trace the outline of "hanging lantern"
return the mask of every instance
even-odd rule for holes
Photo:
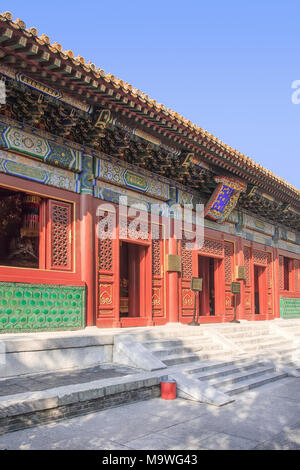
[[[31,195],[26,195],[23,202],[24,212],[21,230],[21,237],[35,237],[39,236],[39,207],[41,199],[37,196]]]

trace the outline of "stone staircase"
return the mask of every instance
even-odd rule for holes
[[[269,323],[251,323],[243,322],[239,324],[200,325],[202,327],[183,327],[176,333],[175,329],[170,337],[154,338],[140,336],[138,339],[146,349],[167,366],[165,372],[171,376],[179,372],[192,379],[197,380],[199,384],[218,390],[227,396],[231,396],[284,379],[293,374],[297,375],[300,371],[300,359],[295,358],[295,354],[300,350],[296,340],[298,331],[300,333],[300,322],[296,322],[288,328],[287,324],[278,323],[280,328],[273,329]],[[281,326],[292,331],[294,335],[286,335],[281,332]]]
[[[262,360],[254,361],[253,358],[246,358],[232,361],[222,362],[217,364],[213,364],[188,371],[188,373],[202,382],[204,382],[220,390],[226,394],[232,396],[249,390],[287,377],[289,373],[285,372],[279,372],[272,361],[266,361]]]
[[[243,392],[259,387],[272,387],[274,382],[300,376],[300,320],[277,320],[266,322],[242,322],[238,324],[225,324],[203,325],[194,327],[185,325],[168,325],[152,328],[138,328],[104,331],[92,328],[83,331],[28,335],[7,335],[3,338],[5,362],[0,366],[0,433],[70,416],[82,414],[131,401],[160,396],[160,382],[173,377],[177,384],[177,396],[196,401],[222,406],[233,401]]]
[[[211,338],[204,336],[204,333],[199,331],[199,335],[195,336],[186,336],[182,337],[157,340],[150,340],[143,342],[144,347],[150,350],[154,356],[160,359],[166,366],[170,366],[204,360],[224,356],[224,350],[220,344],[216,344]]]
[[[219,333],[230,341],[243,352],[252,353],[262,353],[267,350],[282,350],[290,347],[293,348],[293,342],[280,334],[273,333],[269,325],[245,325],[241,324],[239,325],[225,325],[218,328]]]
[[[300,319],[298,320],[280,320],[275,323],[282,329],[282,330],[290,335],[295,339],[295,340],[300,342]]]

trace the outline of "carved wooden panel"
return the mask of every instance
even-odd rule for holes
[[[147,240],[149,237],[149,233],[150,231],[148,221],[148,216],[145,216],[145,218],[139,222],[135,221],[135,219],[131,218],[127,218],[120,217],[119,230],[119,235],[120,239],[140,239]]]
[[[273,285],[272,278],[272,266],[271,261],[272,263],[272,258],[270,253],[266,253],[267,257],[267,268],[266,266],[267,274],[267,303],[266,307],[267,309],[267,313],[270,314],[273,312],[273,288],[272,283]]]
[[[283,256],[279,256],[279,286],[280,290],[284,290],[284,258]]]
[[[190,279],[192,276],[192,250],[188,250],[186,247],[186,241],[182,240],[182,278],[185,279]]]
[[[72,224],[72,204],[60,202],[60,201],[49,200],[48,204],[49,212],[49,218],[50,230],[48,236],[50,248],[50,257],[48,257],[48,265],[50,269],[64,270],[68,271],[72,270],[72,247],[73,243]]]
[[[152,247],[152,312],[153,318],[158,317],[164,317],[165,313],[164,304],[164,263],[164,241],[163,226],[159,224],[158,228],[159,232],[159,239],[153,239],[151,243]]]
[[[245,283],[246,285],[250,285],[251,284],[250,265],[251,250],[250,247],[245,246],[243,249],[244,255],[244,260],[245,272],[246,276]]]
[[[117,253],[116,249],[117,245],[117,241],[112,238],[113,233],[109,234],[109,227],[114,227],[114,219],[115,215],[112,213],[106,213],[105,218],[107,225],[102,228],[101,233],[99,233],[99,225],[96,239],[97,249],[96,251],[97,255],[97,313],[96,318],[99,323],[99,326],[103,326],[101,322],[109,322],[116,318],[116,314],[119,309],[118,300],[116,297],[116,259]],[[102,221],[104,216],[98,217],[98,222]]]
[[[222,256],[224,255],[223,248],[223,242],[217,240],[205,239],[203,245],[204,246],[200,249],[200,253],[209,255],[214,256]]]
[[[243,247],[244,261],[245,271],[244,296],[244,309],[245,317],[248,318],[253,314],[252,310],[254,303],[252,288],[252,272],[253,266],[251,258],[251,249],[248,245]]]
[[[234,244],[230,242],[224,242],[224,260],[225,282],[225,313],[229,314],[233,314],[233,295],[231,292],[231,283],[233,280],[234,258]]]
[[[267,266],[268,262],[268,253],[258,250],[253,250],[253,263],[257,265],[263,266]]]

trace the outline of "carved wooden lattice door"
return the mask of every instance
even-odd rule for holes
[[[245,245],[243,249],[244,255],[245,276],[244,291],[244,314],[245,318],[249,318],[252,314],[253,313],[252,282],[251,259],[251,248]]]
[[[194,257],[196,261],[193,262],[193,251],[188,249],[187,248],[187,241],[183,238],[181,245],[182,270],[181,277],[181,316],[180,320],[183,322],[187,317],[191,317],[193,315],[194,307],[194,292],[190,288],[191,278],[194,274],[195,278],[198,275],[196,274],[197,268],[196,266],[197,262],[197,257],[194,252]],[[193,273],[193,264],[194,264],[195,273]]]
[[[159,239],[152,239],[152,305],[152,314],[153,320],[155,324],[159,324],[164,323],[165,315],[165,304],[164,281],[164,242],[163,226],[159,224]]]
[[[225,281],[225,315],[232,315],[234,312],[233,296],[231,292],[231,282],[235,279],[233,278],[234,264],[234,244],[231,242],[224,242],[224,259]]]
[[[284,257],[280,255],[279,258],[279,290],[282,291],[284,290]]]
[[[108,238],[100,237],[96,237],[97,243],[97,304],[96,325],[99,327],[112,327],[119,326],[118,322],[119,310],[119,302],[117,248],[117,242],[116,237]],[[106,214],[108,224],[112,226],[114,225],[114,220],[115,215],[111,213]],[[100,216],[99,221],[103,218]]]

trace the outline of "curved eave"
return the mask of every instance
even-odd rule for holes
[[[63,51],[62,47],[56,43],[51,44],[49,37],[45,35],[39,37],[36,28],[26,28],[25,23],[18,19],[13,21],[11,14],[7,12],[0,14],[0,57],[9,59],[8,65],[16,67],[38,80],[67,93],[92,105],[106,106],[127,119],[133,120],[136,124],[159,136],[163,139],[194,153],[201,159],[201,154],[205,154],[207,160],[233,173],[251,183],[259,186],[272,194],[283,198],[300,207],[300,191],[262,166],[256,163],[250,158],[227,145],[209,133],[178,114],[153,100],[149,96],[113,75],[105,72],[80,56],[75,57],[73,51]]]

